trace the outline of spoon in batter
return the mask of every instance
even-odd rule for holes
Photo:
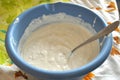
[[[117,28],[119,24],[119,21],[116,21],[114,22],[103,29],[88,39],[74,48],[71,52],[68,57],[68,60],[71,56],[72,54],[73,56],[74,51],[75,51],[79,48],[91,42],[104,36],[106,36]]]

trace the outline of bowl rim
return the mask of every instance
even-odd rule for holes
[[[66,78],[64,77],[68,78],[69,76],[69,78],[81,76],[92,71],[102,64],[108,56],[112,46],[112,34],[108,35],[110,36],[106,38],[105,41],[104,45],[99,54],[97,57],[87,64],[79,68],[76,68],[71,70],[59,71],[55,71],[45,70],[31,66],[26,62],[24,62],[24,60],[19,57],[19,56],[14,48],[12,43],[10,42],[15,40],[12,39],[14,39],[12,35],[13,33],[14,35],[13,29],[14,31],[14,25],[15,19],[9,27],[6,35],[5,42],[5,46],[8,53],[8,54],[13,62],[20,68],[26,72],[38,77],[46,77],[53,76],[53,78]],[[108,25],[107,24],[101,17],[91,10],[82,6],[70,3],[58,2],[56,3],[49,3],[52,4],[59,4],[59,5],[63,4],[67,5],[78,6],[89,11],[90,11],[97,16],[103,21],[104,25]],[[43,4],[41,5],[35,6],[31,8],[20,14],[17,18],[19,18],[20,16],[20,18],[24,17],[24,15],[30,12],[34,9],[35,9],[40,6],[49,5],[47,4]],[[40,75],[42,76],[37,76]],[[98,63],[99,61],[99,65]]]

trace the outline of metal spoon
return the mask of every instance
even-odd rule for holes
[[[72,54],[73,56],[74,51],[75,51],[79,48],[95,40],[107,35],[113,31],[118,27],[119,23],[119,21],[116,21],[114,22],[103,29],[88,39],[79,45],[77,46],[72,50],[71,51],[71,52],[68,57],[69,58]]]

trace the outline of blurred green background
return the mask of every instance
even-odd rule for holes
[[[6,51],[5,46],[5,37],[7,30],[7,29],[9,25],[20,13],[33,6],[46,3],[51,3],[60,1],[65,2],[70,1],[68,0],[0,0],[0,65],[10,65],[12,62],[9,58]]]

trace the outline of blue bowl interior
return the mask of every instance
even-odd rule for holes
[[[19,16],[17,17],[18,21],[19,22],[15,23],[16,21],[15,19],[12,24],[10,26],[7,33],[6,40],[6,48],[8,52],[9,56],[10,56],[14,63],[27,72],[30,73],[35,76],[40,77],[47,77],[49,78],[48,74],[51,75],[51,77],[56,78],[71,78],[77,76],[77,77],[85,74],[93,70],[103,63],[103,62],[107,57],[111,48],[112,40],[111,42],[111,37],[106,39],[104,42],[105,44],[103,46],[102,51],[98,57],[98,58],[94,60],[94,61],[80,69],[73,70],[69,71],[61,72],[52,72],[41,70],[39,70],[33,67],[31,67],[23,61],[22,60],[19,56],[18,51],[17,53],[19,41],[24,32],[26,28],[32,20],[38,17],[40,17],[44,15],[54,14],[63,12],[64,13],[77,17],[80,15],[81,15],[81,17],[84,21],[93,25],[93,22],[96,18],[96,21],[94,25],[95,26],[94,28],[97,32],[104,28],[106,25],[106,24],[103,19],[102,19],[97,15],[88,9],[87,9],[83,7],[68,3],[55,3],[53,4],[46,4],[37,6],[30,9],[26,11]],[[34,69],[35,70],[30,70],[30,69]],[[99,40],[102,41],[102,40],[103,39]],[[101,60],[99,59],[102,58]],[[92,65],[94,64],[95,66]],[[57,75],[55,76],[52,75]],[[107,49],[107,53],[106,51]],[[98,61],[100,62],[97,62]],[[83,72],[80,72],[81,71]],[[40,72],[42,73],[39,73]]]
[[[12,31],[16,34],[13,34],[15,40],[18,46],[18,44],[20,39],[24,32],[26,28],[32,20],[38,17],[40,17],[44,15],[54,14],[58,13],[63,12],[69,15],[71,15],[77,17],[80,15],[81,15],[81,18],[86,22],[90,23],[92,26],[94,21],[96,18],[96,23],[94,24],[95,28],[94,28],[97,32],[106,26],[101,18],[98,18],[100,17],[89,10],[79,6],[71,5],[73,4],[68,5],[68,4],[57,3],[55,4],[47,4],[35,7],[32,7],[34,8],[28,10],[28,11],[25,12],[17,18],[19,18],[19,23],[15,24],[10,25],[12,26],[14,25],[14,31]],[[17,48],[16,45],[15,48]]]

